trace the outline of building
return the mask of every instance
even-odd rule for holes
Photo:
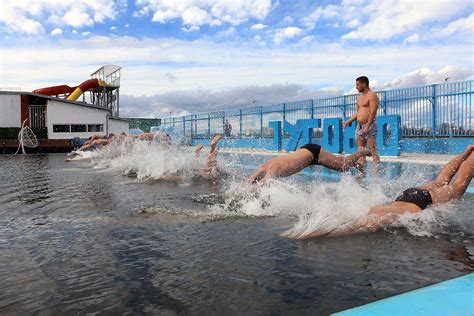
[[[120,84],[119,66],[109,65],[100,68],[90,76],[94,77],[76,87],[60,86],[38,89],[33,92],[9,91],[0,91],[0,151],[6,152],[18,146],[17,138],[23,122],[32,129],[39,140],[39,151],[63,151],[72,149],[71,140],[77,138],[84,139],[94,134],[107,135],[111,133],[118,134],[129,130],[128,120],[119,117],[118,91]],[[82,95],[82,101],[76,100]]]

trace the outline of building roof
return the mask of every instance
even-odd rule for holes
[[[44,95],[32,93],[33,92],[17,91],[0,91],[0,95],[22,95],[34,97],[39,98],[67,103],[78,106],[82,106],[110,112],[112,111],[109,108],[103,107],[98,106],[84,102],[76,101],[71,101],[64,99],[51,96]]]

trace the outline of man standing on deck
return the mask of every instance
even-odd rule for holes
[[[378,176],[379,172],[380,159],[377,150],[376,142],[377,132],[377,125],[375,120],[379,104],[378,96],[369,88],[369,79],[365,76],[361,76],[356,79],[356,88],[361,94],[357,100],[357,110],[353,116],[347,121],[343,123],[343,128],[345,128],[356,119],[358,124],[356,130],[356,143],[358,147],[368,147],[372,154],[374,163],[375,175]],[[361,166],[360,170],[365,170],[366,159],[363,156],[358,162]]]

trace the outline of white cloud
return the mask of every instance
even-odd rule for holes
[[[313,89],[307,88],[300,84],[295,84],[283,83],[285,84],[261,85],[247,85],[226,89],[219,90],[203,89],[183,91],[171,91],[150,96],[144,97],[137,97],[126,95],[121,96],[121,114],[128,117],[160,117],[167,116],[171,110],[175,116],[178,113],[195,113],[219,110],[222,110],[224,106],[227,108],[238,108],[250,106],[254,106],[253,100],[258,100],[259,104],[266,105],[316,98],[322,98],[343,95],[343,89],[336,87],[329,87],[321,89]]]
[[[283,22],[288,24],[292,24],[295,20],[294,18],[290,16],[286,16],[283,20]]]
[[[62,20],[62,22],[73,27],[78,28],[85,26],[90,26],[94,23],[90,15],[85,11],[83,6],[76,6],[78,7],[73,7],[65,13],[61,20]]]
[[[434,71],[427,67],[421,68],[403,75],[389,82],[388,82],[381,86],[382,89],[390,89],[401,88],[425,85],[436,83],[441,83],[447,80],[452,81],[462,80],[467,78],[473,75],[472,69],[468,67],[448,65],[444,67],[437,71]]]
[[[125,24],[124,26],[125,28],[129,28],[130,25],[129,24]]]
[[[116,26],[112,26],[111,25],[110,30],[113,31],[117,30],[117,27]]]
[[[441,36],[448,36],[452,34],[462,32],[466,33],[473,28],[472,15],[450,23],[445,29],[439,28],[440,24],[445,23],[465,12],[472,13],[472,0],[459,0],[455,3],[445,0],[421,0],[417,1],[411,0],[344,0],[339,4],[330,4],[317,7],[312,13],[302,19],[303,24],[307,30],[311,30],[319,23],[337,23],[353,30],[341,37],[346,40],[385,40],[402,36],[407,37],[411,34],[423,31],[431,33],[427,28],[434,23],[439,26],[434,29],[439,31]]]
[[[208,24],[212,21],[211,17],[208,13],[208,12],[202,9],[196,7],[192,7],[185,10],[182,15],[183,23],[185,25],[203,25]]]
[[[456,65],[473,68],[472,46],[466,43],[414,45],[403,46],[391,44],[363,46],[352,46],[350,42],[339,44],[320,43],[314,40],[303,43],[297,41],[277,49],[260,44],[261,38],[252,39],[252,44],[242,45],[241,41],[216,43],[206,40],[185,41],[173,39],[156,39],[119,36],[99,36],[82,37],[39,43],[33,50],[27,40],[27,46],[17,42],[2,47],[0,86],[20,86],[26,91],[45,86],[63,84],[75,85],[87,79],[90,73],[102,65],[112,62],[109,56],[113,56],[113,62],[123,67],[121,93],[132,95],[150,95],[177,90],[200,90],[212,87],[216,90],[223,90],[238,86],[282,84],[286,82],[292,82],[307,86],[349,86],[357,76],[368,75],[372,82],[386,82],[419,68],[441,69],[450,61]],[[173,83],[163,75],[169,72],[180,79]],[[274,36],[272,32],[265,36]]]
[[[298,36],[304,31],[300,28],[296,27],[289,27],[285,28],[277,29],[274,36],[274,41],[278,46],[284,39],[288,38],[292,38]]]
[[[308,35],[310,36],[306,36],[300,39],[299,44],[304,45],[306,45],[312,42],[315,38],[313,35]]]
[[[327,19],[334,18],[339,16],[339,11],[341,10],[339,6],[331,4],[327,5],[316,8],[308,17],[303,18],[303,22],[307,29],[310,30],[314,28],[317,22],[323,19]]]
[[[114,19],[117,14],[117,5],[115,1],[101,0],[56,1],[18,0],[3,0],[0,12],[0,26],[3,31],[10,33],[16,32],[23,33],[30,35],[38,35],[44,33],[44,28],[42,23],[46,22],[60,26],[67,25],[78,28],[104,22],[107,19]]]
[[[417,43],[420,39],[420,35],[417,33],[415,33],[411,35],[407,37],[406,36],[405,43]]]
[[[72,33],[76,35],[78,32],[75,28],[74,30],[73,28]]]
[[[351,28],[355,28],[361,25],[361,23],[359,19],[356,18],[351,20],[346,24],[347,26],[347,27]]]
[[[217,26],[226,23],[236,26],[251,18],[261,20],[267,16],[271,8],[271,0],[252,0],[234,1],[212,0],[189,0],[185,2],[181,1],[157,0],[136,0],[136,6],[140,9],[134,13],[134,16],[144,16],[150,13],[153,13],[152,21],[161,23],[180,18],[184,25],[198,26],[207,25]]]
[[[474,36],[474,13],[471,13],[469,16],[461,18],[450,23],[444,28],[436,30],[436,29],[432,30],[433,32],[433,37],[446,37],[455,35],[464,34],[468,36],[472,39]]]
[[[200,30],[200,27],[198,26],[192,25],[194,26],[186,27],[182,27],[181,30],[185,32],[192,32]]]
[[[254,30],[259,30],[263,29],[267,27],[268,26],[260,23],[259,24],[255,24],[251,26],[251,29]]]
[[[177,80],[177,77],[171,73],[165,73],[164,76],[167,80],[173,83]]]
[[[87,36],[91,34],[91,32],[87,31],[83,32],[80,34],[83,36]]]
[[[362,11],[367,22],[363,24],[353,31],[344,35],[342,38],[350,40],[354,39],[361,40],[380,40],[389,39],[400,35],[405,34],[431,22],[435,22],[446,21],[455,16],[472,8],[472,2],[469,0],[457,0],[455,6],[452,2],[443,0],[427,1],[397,0],[371,0],[365,3]],[[346,7],[340,7],[340,10],[344,16]]]
[[[25,4],[17,1],[2,1],[2,7],[0,11],[0,24],[2,31],[9,33],[17,32],[21,32],[30,35],[38,35],[43,33],[44,29],[41,23],[36,20],[27,16],[26,11],[24,11],[28,9],[18,5],[21,4]],[[31,14],[35,14],[35,7],[34,3],[31,3]]]
[[[50,34],[50,35],[55,36],[61,36],[63,32],[61,28],[56,28],[52,30]]]
[[[234,34],[235,34],[235,28],[231,26],[232,27],[227,28],[226,30],[220,31],[217,33],[217,36],[222,37],[228,37]]]

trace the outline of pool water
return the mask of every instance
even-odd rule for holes
[[[220,155],[220,164],[229,174],[221,181],[204,180],[190,176],[192,168],[187,155],[159,156],[113,158],[106,154],[91,161],[65,162],[63,154],[15,156],[0,156],[0,293],[0,315],[32,314],[200,314],[272,314],[325,315],[471,272],[473,267],[469,251],[473,248],[472,195],[419,217],[408,218],[393,227],[373,233],[356,236],[302,240],[289,240],[278,235],[286,229],[309,229],[323,225],[338,225],[338,220],[347,213],[354,214],[371,205],[388,200],[405,187],[430,178],[440,168],[390,164],[384,166],[384,178],[388,184],[357,183],[349,176],[340,177],[335,173],[321,173],[321,167],[310,168],[300,175],[272,183],[258,194],[243,198],[230,193],[244,191],[243,176],[268,157],[245,155]],[[184,176],[177,180],[160,180],[160,175],[171,170]]]

